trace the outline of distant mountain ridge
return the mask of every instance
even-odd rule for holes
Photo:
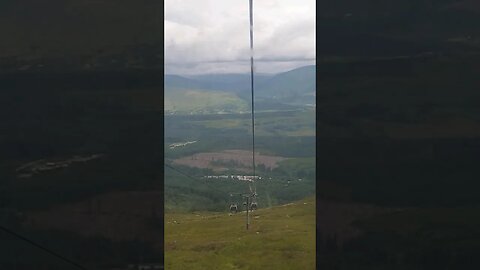
[[[315,65],[309,65],[273,75],[261,74],[255,76],[255,98],[259,101],[267,101],[298,105],[305,104],[311,104],[315,102]],[[165,89],[166,93],[180,89],[193,89],[205,91],[217,91],[233,93],[246,100],[250,99],[250,74],[217,74],[197,75],[187,77],[169,74],[165,76]]]
[[[165,87],[187,88],[191,88],[211,90],[218,90],[239,93],[250,88],[250,74],[237,73],[239,74],[232,73],[234,74],[212,74],[192,75],[188,76],[168,74],[165,75]],[[274,76],[262,74],[254,76],[257,83],[262,83]]]
[[[267,80],[261,83],[257,86],[257,90],[258,97],[265,99],[270,99],[289,104],[315,104],[316,78],[316,67],[313,65],[309,65],[278,74]]]

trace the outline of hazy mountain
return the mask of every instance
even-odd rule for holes
[[[194,111],[210,111],[216,108],[208,108],[205,106],[215,104],[217,110],[221,109],[223,111],[228,108],[230,112],[247,109],[247,102],[249,102],[251,97],[250,86],[250,74],[209,74],[207,75],[198,75],[186,77],[175,75],[165,75],[165,100],[166,110],[180,110],[192,110],[194,106]],[[261,74],[255,75],[255,98],[259,105],[258,109],[291,109],[290,105],[298,105],[311,104],[315,103],[315,65],[303,67],[273,75]],[[192,100],[193,96],[199,100],[196,101]],[[210,99],[217,99],[214,101],[206,102]],[[205,102],[199,102],[200,98]]]
[[[191,75],[187,76],[171,75],[169,74],[165,75],[165,86],[167,87],[194,88],[225,91],[229,92],[240,93],[250,89],[250,76],[249,72],[244,74],[213,74]],[[270,74],[255,74],[255,80],[257,84],[262,83],[274,76]]]
[[[294,93],[304,94],[314,91],[315,81],[315,66],[311,65],[298,68],[276,74],[254,74],[256,95],[260,97],[272,97],[275,95],[284,97]],[[251,78],[249,72],[244,74],[208,74],[183,76],[170,74],[164,76],[165,88],[185,88],[209,90],[216,90],[239,93],[246,90],[250,96]]]
[[[299,68],[278,74],[258,85],[257,90],[257,96],[263,99],[269,99],[289,104],[315,104],[316,70],[314,65]]]

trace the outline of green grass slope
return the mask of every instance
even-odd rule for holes
[[[228,113],[246,111],[248,107],[247,103],[236,95],[232,93],[217,91],[212,91],[195,89],[171,88],[166,88],[165,94],[164,109],[167,112],[179,114],[198,113],[222,113],[220,112]]]
[[[291,204],[258,210],[253,213],[249,232],[245,228],[245,214],[241,213],[231,216],[226,213],[195,213],[185,214],[165,213],[165,268],[170,270],[181,269],[275,269],[315,269],[315,198],[311,197]]]

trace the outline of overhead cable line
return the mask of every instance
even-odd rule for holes
[[[48,253],[56,258],[65,262],[79,269],[86,270],[87,270],[87,268],[63,256],[58,253],[31,240],[7,228],[1,225],[0,226],[0,230],[12,235],[19,239],[24,241]]]
[[[193,176],[181,170],[170,165],[165,163],[164,165],[169,168],[186,177],[195,181],[202,181],[201,177],[199,177]],[[205,177],[205,184],[213,189],[217,190],[219,192],[223,193],[226,192],[208,183],[207,179]]]
[[[250,186],[250,192],[253,192],[253,195],[256,196],[256,189],[255,178],[256,174],[255,155],[255,116],[254,111],[255,113],[254,104],[254,61],[253,38],[253,0],[249,0],[249,7],[250,29],[250,60],[251,94],[251,113],[252,135],[252,157],[253,179],[252,178],[253,186],[253,191]]]

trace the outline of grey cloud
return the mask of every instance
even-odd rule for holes
[[[187,74],[219,72],[248,72],[249,43],[248,26],[248,1],[196,0],[166,0],[165,5],[165,58],[167,71]],[[315,17],[315,1],[311,0],[292,1],[288,0],[264,0],[254,2],[255,44],[255,57],[258,69],[263,72],[284,71],[279,69],[294,67],[303,63],[313,63],[315,58],[315,33],[314,29]]]

